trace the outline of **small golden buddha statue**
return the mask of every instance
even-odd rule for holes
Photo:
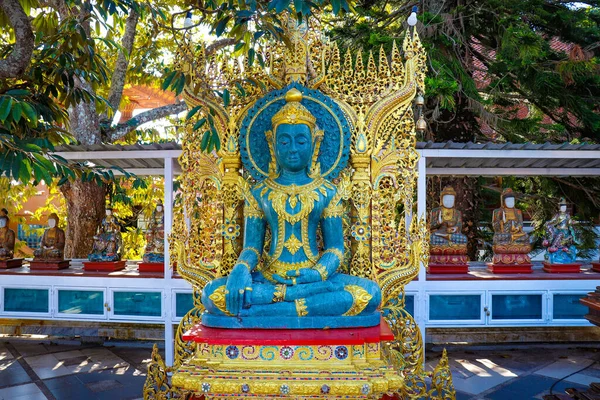
[[[429,273],[468,273],[467,238],[462,232],[462,213],[455,208],[456,191],[451,186],[447,186],[441,191],[440,202],[441,206],[431,210],[429,223],[431,235],[430,238],[430,257],[428,269]]]
[[[13,259],[15,242],[15,232],[8,227],[9,221],[8,210],[4,208],[0,211],[0,261],[4,261],[8,260]]]
[[[41,240],[40,248],[35,250],[34,253],[35,261],[59,261],[63,260],[65,244],[65,231],[58,227],[59,219],[58,215],[56,213],[52,213],[48,218],[48,229],[46,229]]]
[[[492,264],[489,266],[492,272],[505,273],[531,273],[531,262],[528,254],[531,250],[528,234],[523,231],[523,215],[521,211],[515,207],[515,195],[511,188],[505,188],[501,195],[501,207],[493,211],[492,223],[494,231],[493,242],[493,250],[494,254]]]
[[[430,225],[431,231],[431,244],[441,246],[466,245],[467,241],[467,237],[462,232],[462,215],[460,211],[455,208],[456,193],[453,187],[446,185],[441,194],[441,207],[436,208],[431,211]]]
[[[528,236],[523,230],[523,216],[521,210],[515,208],[515,196],[511,188],[506,188],[502,193],[502,207],[493,211],[493,221],[494,234],[493,241],[494,245],[524,244],[529,246],[529,240]]]

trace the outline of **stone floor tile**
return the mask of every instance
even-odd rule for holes
[[[474,360],[457,360],[465,369],[474,375],[464,379],[453,374],[454,385],[457,390],[473,395],[477,395],[490,389],[496,386],[504,383],[519,376],[523,372],[516,370],[508,370],[496,364],[485,358]]]
[[[62,360],[84,356],[84,355],[80,350],[76,349],[72,350],[63,352],[52,352],[51,354],[58,360]]]
[[[33,383],[29,383],[24,385],[14,386],[8,388],[0,389],[0,400],[46,400],[46,398],[37,386],[37,385]]]
[[[0,361],[11,360],[14,358],[10,351],[7,349],[3,343],[0,343]]]
[[[559,360],[539,370],[535,371],[535,374],[549,377],[553,378],[558,379],[562,378],[579,370],[593,363],[594,361],[588,358],[580,356],[570,356],[570,357]]]
[[[44,347],[42,343],[37,343],[21,341],[10,342],[14,346],[21,356],[25,357],[44,354],[48,353],[48,350]]]
[[[496,400],[519,399],[528,400],[532,399],[539,400],[543,399],[543,395],[549,394],[549,390],[556,381],[556,379],[546,377],[533,374],[515,380],[495,390],[491,393],[486,395],[485,398],[491,400]],[[553,393],[564,393],[565,388],[572,387],[584,390],[585,386],[563,381],[558,383],[554,386]]]
[[[101,380],[94,382],[89,383],[85,385],[88,389],[96,393],[110,390],[119,389],[123,387],[124,385],[118,381],[113,379],[109,379],[107,380]]]
[[[0,387],[4,387],[18,385],[25,383],[32,382],[29,376],[26,372],[21,366],[18,361],[14,360],[7,360],[5,361],[0,361]]]
[[[51,379],[44,380],[44,383],[57,400],[82,400],[80,399],[88,400],[95,399],[98,397],[80,381],[74,375],[70,375]],[[119,400],[118,396],[113,396],[113,400]]]
[[[44,354],[46,355],[41,355],[24,358],[28,365],[30,366],[40,379],[45,379],[68,375],[72,373],[70,369],[63,366],[63,362],[59,360],[52,354]]]

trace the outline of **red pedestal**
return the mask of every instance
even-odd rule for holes
[[[12,259],[0,261],[0,269],[4,269],[17,268],[22,267],[22,263],[23,259],[19,258],[20,259]]]
[[[498,274],[513,274],[517,273],[532,274],[532,264],[500,264],[488,263],[488,270],[493,273]]]
[[[592,271],[596,272],[600,272],[600,262],[593,262],[591,263],[592,267]]]
[[[467,274],[469,270],[468,264],[429,264],[427,272],[431,274]]]
[[[105,262],[84,262],[84,271],[107,271],[112,272],[121,270],[125,268],[126,261],[122,260],[123,261]]]
[[[139,272],[164,272],[164,264],[162,263],[144,263],[142,262],[138,264],[138,268]]]
[[[544,261],[543,264],[543,271],[550,273],[577,273],[581,272],[581,267],[582,263],[558,264],[551,264]]]
[[[30,270],[59,270],[69,268],[70,264],[70,260],[50,261],[38,261],[31,261],[29,266]]]
[[[313,329],[233,329],[211,328],[198,324],[183,335],[183,340],[212,345],[271,345],[275,346],[284,345],[357,345],[367,343],[377,343],[394,340],[394,336],[387,323],[382,319],[379,326],[362,328]]]

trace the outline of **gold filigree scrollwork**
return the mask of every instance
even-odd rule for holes
[[[201,302],[201,292],[195,288],[192,293],[193,297],[193,308],[187,312],[185,316],[181,320],[178,326],[175,337],[175,354],[173,368],[174,369],[178,368],[186,360],[193,356],[196,349],[196,343],[183,340],[183,334],[201,321],[201,316],[204,311],[204,308]]]

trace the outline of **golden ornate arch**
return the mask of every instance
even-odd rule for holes
[[[404,307],[404,286],[418,275],[420,264],[428,261],[428,232],[424,219],[413,216],[418,160],[412,99],[424,90],[426,54],[416,31],[406,32],[401,48],[395,43],[388,54],[381,48],[377,54],[370,52],[365,58],[361,51],[341,51],[336,43],[325,41],[317,21],[311,19],[307,25],[299,26],[291,19],[286,33],[290,39],[290,44],[277,43],[263,49],[261,55],[264,63],[255,62],[250,66],[247,57],[229,57],[222,54],[207,55],[205,43],[193,44],[179,50],[179,67],[190,79],[183,95],[190,108],[200,107],[194,119],[188,122],[183,140],[183,152],[179,161],[183,171],[180,177],[184,213],[176,213],[171,241],[172,253],[177,256],[178,272],[193,285],[195,306],[180,323],[176,337],[175,368],[192,356],[194,348],[182,339],[182,334],[199,321],[203,310],[199,295],[206,282],[229,273],[241,251],[243,194],[254,181],[242,166],[239,142],[241,122],[251,107],[263,96],[296,81],[310,89],[317,89],[337,103],[351,127],[350,164],[334,182],[343,196],[347,210],[344,226],[348,256],[343,267],[348,273],[377,280],[383,291],[382,309],[397,339],[386,350],[387,357],[406,382],[399,394],[402,398],[428,398],[450,399],[455,397],[446,354],[434,372],[427,374],[424,370],[423,342],[417,324]],[[162,371],[166,369],[156,351],[145,391],[145,398],[159,398],[157,394],[172,391]],[[209,154],[200,149],[209,124],[194,130],[204,120],[212,120],[222,148]],[[424,384],[427,376],[433,378],[430,389]]]

